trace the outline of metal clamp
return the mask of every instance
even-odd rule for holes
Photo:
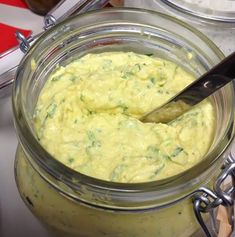
[[[38,35],[34,36],[30,36],[26,38],[23,34],[18,31],[16,31],[16,37],[19,43],[19,46],[20,50],[24,53],[26,53],[30,47],[30,43],[32,43],[37,37],[38,39]],[[44,17],[44,25],[43,29],[46,30],[56,25],[56,20],[54,16],[49,14]]]
[[[30,44],[34,39],[34,37],[30,36],[27,38],[21,33],[18,31],[16,31],[16,37],[19,42],[19,47],[23,53],[26,53],[28,50],[30,46]]]
[[[44,19],[44,28],[43,26],[44,30],[46,30],[54,26],[55,26],[56,22],[56,20],[54,16],[53,15],[49,15],[49,14],[45,16]]]
[[[215,221],[215,209],[220,205],[225,206],[228,211],[229,217],[229,222],[234,232],[234,210],[235,180],[235,160],[230,153],[230,155],[221,173],[217,179],[214,186],[214,192],[208,188],[203,187],[198,190],[193,196],[193,202],[194,212],[199,224],[207,237],[212,237],[212,232],[211,234],[203,218],[202,213],[209,213],[212,218],[214,228],[216,226]],[[224,181],[230,176],[232,180],[232,186],[225,189],[223,187]]]
[[[75,13],[78,14],[86,12],[91,10],[100,9],[104,7],[109,1],[110,0],[61,0],[44,18],[44,25],[43,29],[46,30],[54,26],[59,22],[65,19],[69,16]],[[31,43],[39,36],[31,36],[27,38],[23,37],[25,36],[19,32],[16,32],[16,37],[20,44],[19,46],[22,52],[25,53],[27,52],[30,46],[30,42]]]
[[[23,34],[18,31],[16,31],[16,37],[19,43],[19,47],[22,52],[25,53],[27,52],[30,47],[30,43],[32,43],[39,35],[34,36],[30,36],[26,38]],[[46,30],[56,25],[56,20],[54,16],[49,14],[44,17],[44,25],[43,29]]]

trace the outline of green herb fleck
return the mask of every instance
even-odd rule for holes
[[[166,164],[162,163],[158,165],[154,172],[149,178],[150,180],[155,179],[158,174],[162,171],[165,166],[165,165]]]
[[[198,112],[193,112],[186,114],[189,116],[193,116],[191,117],[196,116],[200,113]]]
[[[55,82],[61,79],[63,75],[60,75],[52,77],[51,81],[54,82]]]
[[[172,153],[170,157],[169,155],[169,160],[176,163],[180,165],[185,165],[188,161],[188,153],[185,151],[184,150],[182,147],[177,147]]]
[[[159,174],[161,170],[165,167],[165,164],[163,164],[157,168],[154,172],[154,174],[155,176]]]
[[[80,99],[83,103],[85,98],[84,96],[81,92],[80,97]]]
[[[124,104],[120,104],[119,107],[122,108],[124,114],[127,112],[128,108],[128,106]]]
[[[157,145],[151,145],[147,147],[147,158],[149,159],[158,158],[160,153],[160,150],[155,146]]]
[[[88,147],[87,147],[88,149],[92,147],[97,147],[95,148],[100,147],[101,147],[101,142],[96,139],[95,133],[91,131],[87,131],[87,135],[90,143]]]
[[[87,131],[87,135],[89,140],[95,140],[96,139],[95,136],[94,132],[90,131]]]
[[[91,115],[96,113],[97,112],[87,109],[88,115]]]
[[[171,157],[175,157],[179,155],[184,149],[181,147],[177,147],[173,152],[171,155]]]
[[[130,78],[129,77],[129,76],[133,76],[141,70],[141,68],[140,64],[134,64],[136,65],[127,68],[121,72],[121,78],[126,79]]]
[[[105,59],[102,66],[103,70],[105,70],[109,69],[112,63],[112,60],[108,59]]]
[[[150,78],[151,83],[154,84],[156,83],[156,79],[152,77],[153,78]]]
[[[151,159],[163,159],[161,160],[169,159],[169,156],[158,149],[156,145],[151,145],[147,147],[147,154],[146,158]]]
[[[141,66],[139,64],[135,64],[135,66],[139,72],[141,70]]]
[[[73,82],[77,79],[75,76],[71,75],[72,76],[68,79]]]
[[[76,160],[73,158],[69,158],[68,161],[68,162],[70,165]]]
[[[49,107],[47,111],[47,117],[48,117],[52,118],[55,113],[57,108],[57,104],[53,103],[49,106]]]
[[[113,170],[110,177],[111,181],[115,181],[119,179],[118,178],[124,170],[125,168],[126,170],[126,166],[125,164],[121,164],[119,165],[113,169]]]
[[[130,77],[128,76],[134,75],[134,73],[130,71],[124,71],[126,72],[122,72],[121,78],[123,79],[127,79]]]
[[[154,55],[151,53],[148,54],[145,54],[145,55],[150,57]]]

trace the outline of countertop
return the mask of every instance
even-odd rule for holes
[[[49,237],[45,230],[26,207],[19,196],[14,179],[14,160],[17,144],[17,140],[13,124],[13,117],[11,109],[11,98],[9,96],[5,98],[0,98],[0,237],[32,236],[37,237]],[[17,27],[28,29],[33,29],[34,34],[42,30],[42,26],[43,18],[32,13],[26,9],[21,9],[0,4],[0,22]],[[8,65],[1,64],[0,62],[0,73]]]
[[[22,201],[18,193],[15,182],[14,177],[14,158],[17,145],[17,140],[13,124],[11,105],[11,99],[12,98],[8,97],[0,100],[0,166],[0,236],[3,237],[29,236],[40,237],[49,237],[49,236],[36,219],[26,207]]]
[[[9,95],[8,97],[0,99],[0,167],[0,236],[3,237],[28,236],[41,237],[49,237],[49,234],[45,230],[26,207],[22,201],[18,193],[15,182],[14,177],[14,158],[17,145],[17,140],[13,124],[12,116],[11,103],[11,99]],[[141,3],[143,4],[143,1],[126,1],[126,5],[130,5]],[[231,47],[227,45],[225,50],[226,52],[231,51]],[[4,16],[1,14],[0,19]],[[235,47],[235,42],[232,46]],[[148,7],[152,6],[150,4]]]

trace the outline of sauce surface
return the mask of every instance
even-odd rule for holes
[[[38,139],[45,149],[54,157],[69,167],[86,175],[109,181],[130,183],[135,182],[144,182],[162,179],[184,171],[199,162],[207,152],[211,144],[213,135],[215,121],[214,108],[209,100],[204,101],[187,113],[168,124],[142,123],[138,119],[147,112],[162,104],[194,80],[193,76],[172,62],[148,55],[137,54],[130,52],[107,52],[98,54],[89,54],[65,66],[57,68],[49,78],[39,96],[34,117],[35,126]]]

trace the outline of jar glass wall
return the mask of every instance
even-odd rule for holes
[[[94,12],[71,18],[45,33],[33,46],[21,62],[14,85],[13,100],[14,119],[19,139],[19,146],[16,156],[16,179],[19,191],[23,199],[34,214],[47,226],[57,232],[69,236],[78,236],[99,237],[103,236],[122,237],[128,236],[144,237],[157,235],[162,236],[189,236],[197,231],[198,227],[194,215],[190,197],[199,187],[213,182],[217,175],[223,162],[227,155],[234,135],[233,126],[234,101],[233,86],[230,84],[218,92],[211,98],[215,106],[217,121],[214,141],[208,154],[201,162],[186,172],[164,180],[138,184],[122,184],[103,181],[75,172],[58,161],[45,151],[36,138],[33,121],[34,108],[39,94],[50,74],[57,65],[64,65],[91,52],[96,53],[108,51],[132,51],[145,54],[153,54],[159,57],[173,61],[196,76],[200,75],[222,59],[223,55],[214,44],[199,32],[184,23],[166,15],[149,11],[130,9],[114,9]]]

